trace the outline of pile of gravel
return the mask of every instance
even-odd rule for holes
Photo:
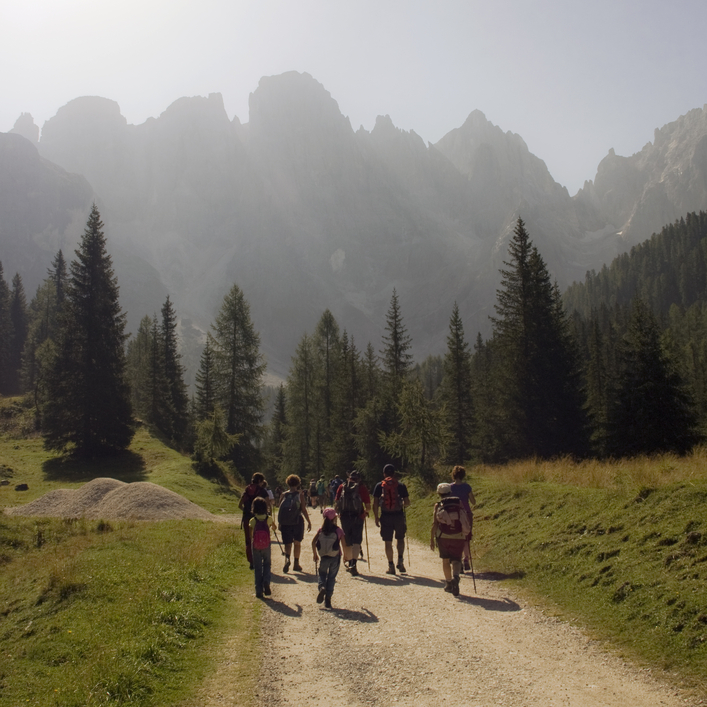
[[[96,478],[76,490],[60,489],[51,491],[39,498],[25,505],[6,510],[7,514],[21,516],[35,516],[116,520],[126,519],[139,520],[168,520],[193,519],[214,520],[214,516],[182,496],[174,492],[152,483],[146,482],[125,483],[111,478]]]

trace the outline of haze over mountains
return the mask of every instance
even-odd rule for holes
[[[327,306],[363,349],[369,340],[378,348],[393,287],[397,291],[416,357],[443,352],[453,301],[458,302],[468,338],[488,331],[500,269],[516,219],[520,215],[561,287],[568,284],[689,211],[707,209],[707,108],[697,109],[659,129],[641,152],[626,158],[609,151],[593,178],[573,197],[553,179],[542,160],[531,154],[520,136],[502,131],[478,111],[432,146],[413,132],[400,131],[387,116],[377,118],[373,131],[354,130],[326,89],[309,75],[292,72],[263,79],[251,97],[249,123],[229,120],[219,94],[177,100],[158,117],[139,125],[128,125],[115,101],[94,97],[74,99],[44,125],[39,143],[32,118],[22,116],[12,133],[0,134],[0,255],[7,277],[19,270],[30,297],[58,248],[71,258],[94,199],[101,211],[121,288],[121,301],[133,328],[143,315],[157,312],[169,292],[180,315],[205,331],[233,281],[244,290],[273,373],[285,374],[298,339],[313,327]]]

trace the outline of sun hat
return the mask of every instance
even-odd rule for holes
[[[337,517],[337,513],[335,509],[333,508],[326,508],[323,512],[323,516],[328,519],[331,520],[335,520]]]
[[[436,492],[440,495],[447,495],[451,494],[451,484],[447,483],[440,483],[437,487]]]

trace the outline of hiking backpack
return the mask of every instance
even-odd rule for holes
[[[324,480],[320,479],[317,483],[317,495],[321,497],[325,496],[326,488],[326,484]]]
[[[437,506],[435,512],[435,516],[438,526],[438,536],[443,536],[447,537],[454,536],[466,537],[470,531],[470,527],[469,520],[459,498],[447,496]]]
[[[391,477],[386,477],[382,482],[382,492],[381,496],[382,508],[385,512],[396,512],[402,510],[402,502],[399,494],[398,481]]]
[[[253,530],[252,544],[252,548],[256,550],[264,550],[269,548],[271,543],[269,528],[267,518],[264,520],[260,520],[256,519]]]
[[[339,487],[343,482],[340,478],[335,478],[330,482],[330,487],[331,499],[335,499]]]
[[[297,524],[301,513],[300,502],[300,490],[294,490],[286,492],[279,507],[278,516],[278,523],[280,526],[285,525],[289,526]]]
[[[354,515],[360,515],[363,510],[363,504],[359,489],[359,483],[353,481],[349,481],[343,485],[340,497],[337,502],[338,509],[341,514]]]
[[[336,556],[340,554],[340,542],[339,535],[336,528],[332,531],[334,532],[326,534],[320,530],[317,540],[316,546],[321,557]]]
[[[309,489],[309,493],[310,497],[313,497],[318,496],[316,481],[312,481],[310,484]]]
[[[251,483],[246,488],[243,494],[244,499],[243,512],[243,516],[252,516],[251,509],[253,500],[259,495],[260,487],[259,485]]]

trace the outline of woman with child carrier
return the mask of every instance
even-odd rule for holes
[[[360,553],[363,536],[365,519],[368,515],[371,504],[369,491],[361,479],[359,472],[354,470],[349,473],[347,482],[340,484],[336,494],[335,509],[339,512],[341,527],[345,534],[346,540],[346,546],[344,557],[348,572],[353,576],[358,576],[357,561]]]
[[[318,594],[316,600],[318,604],[325,600],[325,608],[332,608],[331,600],[333,593],[337,574],[339,570],[341,557],[341,545],[346,550],[345,533],[336,525],[337,513],[333,508],[326,508],[323,512],[323,525],[316,533],[312,541],[313,559],[316,565],[319,559]]]
[[[278,520],[285,549],[286,560],[282,572],[288,573],[290,566],[290,556],[294,544],[294,571],[304,571],[300,564],[301,545],[304,535],[304,523],[306,518],[309,532],[311,529],[311,522],[307,511],[305,494],[301,489],[301,481],[299,476],[292,474],[287,477],[286,482],[288,490],[282,494],[279,505]]]

